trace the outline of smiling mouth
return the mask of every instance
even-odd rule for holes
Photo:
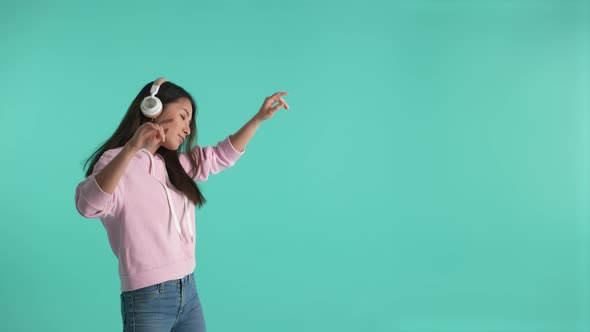
[[[184,138],[183,137],[179,135],[179,137],[180,137],[182,142],[184,142]]]

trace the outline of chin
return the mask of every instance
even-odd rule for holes
[[[174,150],[178,150],[182,144],[171,143],[165,142],[166,143],[161,146],[166,148],[166,149],[174,151]]]

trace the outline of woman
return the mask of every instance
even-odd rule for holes
[[[119,260],[118,268],[121,284],[121,312],[124,331],[206,331],[205,323],[194,279],[195,257],[195,206],[201,207],[206,201],[195,182],[205,181],[211,173],[216,174],[234,164],[245,151],[245,147],[262,122],[272,117],[279,108],[290,109],[283,97],[287,92],[278,92],[266,98],[258,113],[238,131],[213,146],[199,147],[196,143],[196,104],[191,95],[182,88],[163,78],[146,84],[133,101],[115,133],[86,161],[91,163],[86,172],[86,179],[77,185],[75,197],[76,208],[83,217],[100,218],[106,230],[112,251]]]

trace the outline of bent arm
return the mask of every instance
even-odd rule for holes
[[[120,209],[123,204],[123,186],[120,180],[136,151],[135,149],[124,147],[119,153],[113,156],[111,152],[103,154],[96,163],[92,174],[77,185],[75,193],[75,204],[78,211],[82,216],[89,218],[97,218],[116,213]]]
[[[132,147],[125,145],[119,154],[106,165],[101,171],[96,174],[95,178],[97,183],[104,193],[112,194],[114,191],[130,161],[137,152],[138,150]]]

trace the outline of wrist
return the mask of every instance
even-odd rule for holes
[[[264,121],[261,119],[256,115],[249,121],[252,123],[258,126],[259,125]]]
[[[129,142],[128,142],[124,145],[123,150],[125,150],[127,152],[134,154],[140,150],[142,149],[138,148]]]

